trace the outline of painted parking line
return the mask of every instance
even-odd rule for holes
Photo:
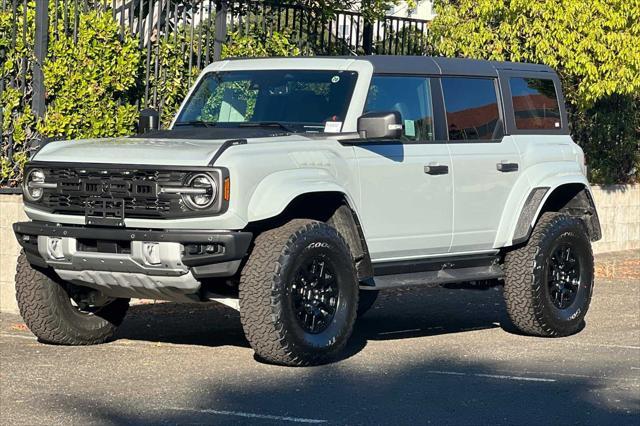
[[[283,416],[235,411],[207,409],[184,408],[172,407],[173,408],[168,408],[168,410],[217,415],[229,416],[246,418],[270,420],[299,423],[314,424],[326,423],[328,420]]]
[[[556,382],[556,379],[533,377],[516,376],[508,375],[487,374],[481,373],[470,373],[450,371],[430,370],[426,373],[433,374],[447,375],[460,376],[465,376],[487,378],[509,380],[521,381],[544,382]]]
[[[606,344],[594,343],[580,342],[562,341],[558,341],[558,343],[570,345],[585,346],[599,347],[603,348],[620,349],[625,349],[640,350],[640,346],[630,345]]]
[[[0,333],[0,337],[8,337],[24,339],[29,340],[36,341],[37,339],[35,336],[31,335],[25,335],[10,333]]]

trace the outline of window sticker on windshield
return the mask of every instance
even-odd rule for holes
[[[415,129],[415,124],[413,120],[404,120],[404,132],[405,136],[410,137],[415,137],[416,134]]]
[[[331,80],[332,83],[338,83],[340,81],[340,77],[336,75],[332,77]]]
[[[325,123],[324,132],[327,133],[337,133],[341,132],[342,122],[340,121],[328,121]]]

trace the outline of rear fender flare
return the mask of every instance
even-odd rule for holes
[[[571,184],[581,185],[587,197],[591,212],[590,221],[587,225],[590,230],[592,240],[596,240],[600,238],[601,232],[592,192],[586,177],[580,174],[568,174],[570,175],[555,176],[542,180],[531,186],[528,192],[524,194],[516,210],[519,214],[513,215],[511,221],[506,229],[508,233],[506,246],[516,245],[527,241],[537,221],[541,214],[545,204],[558,188]]]

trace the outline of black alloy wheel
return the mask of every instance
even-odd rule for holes
[[[291,285],[290,292],[290,299],[300,326],[308,333],[315,334],[323,332],[331,323],[335,315],[339,299],[339,288],[334,268],[329,259],[322,254],[308,259],[300,266]]]
[[[552,304],[557,308],[561,310],[565,309],[571,306],[576,299],[581,283],[581,263],[570,245],[566,244],[561,244],[556,247],[549,258],[547,269],[547,284]]]

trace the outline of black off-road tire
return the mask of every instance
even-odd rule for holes
[[[239,288],[239,300],[241,321],[246,337],[259,358],[271,363],[293,366],[315,365],[333,360],[344,348],[352,332],[358,304],[358,285],[355,268],[346,242],[335,229],[325,223],[303,219],[295,219],[280,227],[266,231],[257,236],[248,260],[241,273]],[[304,262],[319,257],[330,264],[334,271],[339,291],[335,313],[327,328],[316,334],[310,333],[300,324],[293,305],[292,282]]]
[[[27,260],[25,254],[21,253],[18,258],[15,280],[16,290],[16,298],[21,315],[28,327],[42,343],[66,345],[89,345],[103,343],[111,339],[124,318],[129,305],[129,299],[117,299],[91,313],[82,312],[72,304],[66,288],[69,285],[52,274],[47,274],[31,266]]]
[[[359,296],[357,313],[358,319],[364,315],[372,308],[376,301],[379,294],[379,290],[359,290]]]
[[[587,230],[582,220],[560,213],[545,213],[537,223],[528,242],[523,246],[508,253],[505,259],[505,275],[504,296],[509,317],[517,329],[526,334],[548,337],[559,337],[578,333],[584,326],[584,318],[589,307],[593,288],[593,255]],[[552,253],[559,247],[569,247],[580,265],[579,272],[580,282],[573,302],[564,309],[554,305],[548,283]]]

